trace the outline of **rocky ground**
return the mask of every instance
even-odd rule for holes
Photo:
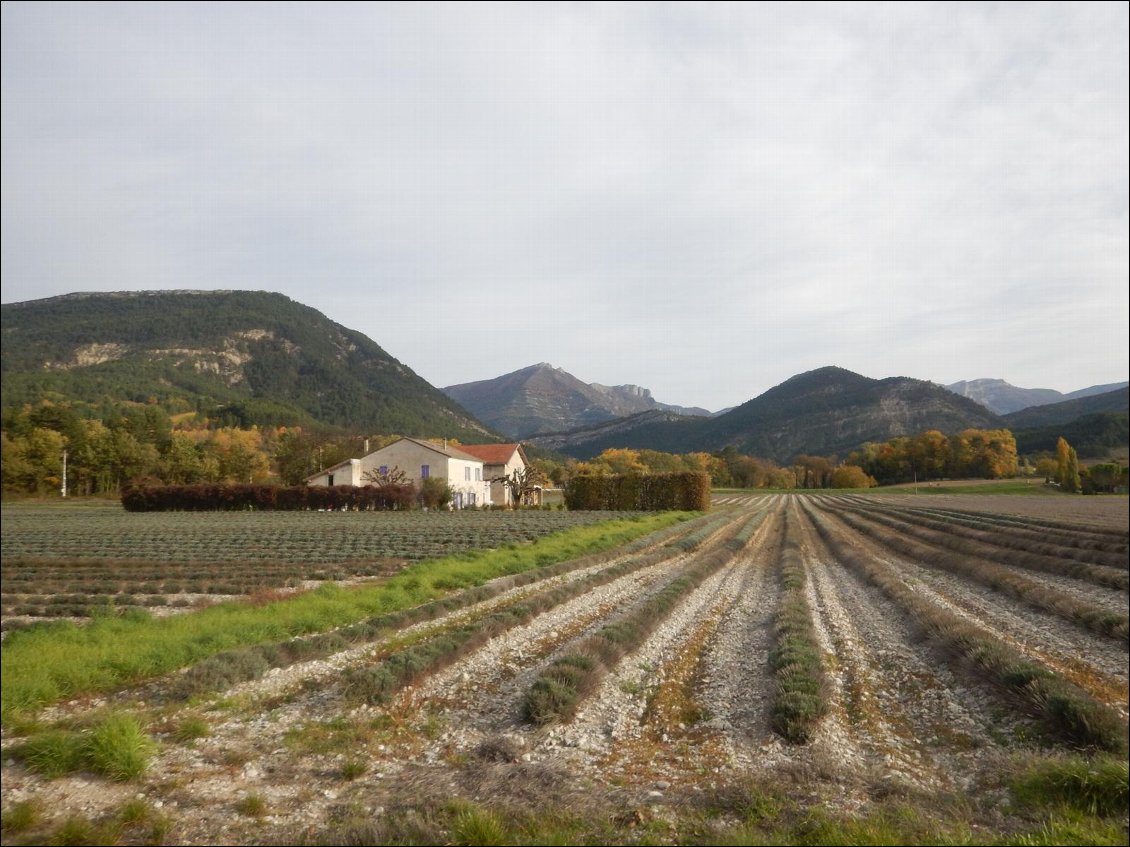
[[[62,719],[110,704],[141,713],[162,743],[156,759],[140,781],[117,784],[87,775],[44,780],[7,755],[3,764],[3,808],[32,799],[53,818],[106,815],[139,796],[167,817],[166,844],[243,844],[312,842],[425,803],[458,797],[518,809],[567,806],[618,819],[625,827],[684,814],[701,799],[763,783],[783,784],[806,804],[840,810],[861,809],[883,797],[980,796],[1001,792],[998,775],[1018,749],[1031,746],[1031,727],[975,676],[957,671],[920,638],[904,611],[837,561],[793,495],[761,498],[730,498],[728,523],[692,553],[670,548],[663,558],[573,598],[488,641],[480,648],[379,706],[355,701],[341,685],[345,669],[371,665],[388,651],[388,639],[282,669],[193,703],[170,702],[171,679],[98,700],[63,703],[43,714],[43,721]],[[835,523],[835,499],[815,503],[852,548],[890,563],[916,591],[989,629],[1034,658],[1066,674],[1127,716],[1127,646],[959,577],[907,560]],[[540,670],[569,647],[637,606],[703,557],[718,554],[741,525],[760,511],[766,515],[753,537],[667,615],[641,646],[611,671],[570,722],[538,728],[523,717],[523,698]],[[799,543],[807,576],[806,597],[824,658],[830,707],[810,744],[788,745],[769,727],[775,684],[767,661],[780,592],[778,561],[787,531]],[[610,556],[548,581],[519,588],[393,636],[421,638],[509,603],[613,566],[625,557]],[[1010,515],[1040,512],[1045,498],[991,498],[982,501]],[[929,506],[973,510],[984,506],[967,495],[936,495]],[[1079,583],[1080,593],[1126,608],[1126,593]],[[191,741],[173,740],[188,717],[206,722],[209,734]],[[1124,499],[1119,513],[1089,514],[1085,523],[1126,529]],[[1046,517],[1085,522],[1060,506]],[[917,505],[922,499],[907,495],[892,499]],[[19,740],[5,732],[5,747]]]

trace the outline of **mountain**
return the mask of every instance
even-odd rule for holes
[[[974,400],[997,414],[1004,415],[1033,407],[1059,403],[1065,400],[1076,399],[1105,393],[1128,386],[1126,382],[1094,386],[1065,394],[1053,389],[1028,389],[1016,387],[1001,379],[977,379],[966,381],[962,381],[946,386],[948,390]]]
[[[610,446],[675,452],[716,451],[731,446],[743,453],[787,462],[800,453],[842,456],[868,441],[882,441],[935,428],[949,434],[968,428],[1001,428],[1004,421],[975,402],[932,383],[904,377],[876,380],[836,367],[823,367],[794,377],[730,411],[714,418],[692,418],[646,413],[619,422],[586,428],[572,433],[532,438],[531,442],[581,458],[593,457]]]
[[[1062,393],[1053,389],[1028,389],[1016,387],[1001,379],[976,379],[947,385],[946,388],[960,396],[972,399],[996,414],[1002,415],[1029,407],[1059,402],[1065,397]]]
[[[562,369],[546,363],[540,363],[493,379],[448,386],[443,391],[490,426],[512,438],[525,438],[534,434],[566,431],[650,411],[706,416],[710,413],[703,409],[678,407],[659,403],[652,398],[650,390],[634,385],[606,386],[598,384],[587,384]]]
[[[318,424],[369,432],[389,432],[480,440],[497,436],[460,406],[362,334],[339,325],[317,311],[276,293],[249,291],[152,291],[148,292],[82,293],[0,306],[3,346],[0,405],[8,409],[50,397],[95,406],[123,401],[157,402],[171,411],[198,410],[236,424]]]
[[[1010,428],[1022,428],[1065,424],[1087,415],[1102,413],[1114,413],[1130,411],[1130,388],[1123,386],[1104,393],[1092,394],[1077,394],[1077,399],[1067,399],[1057,403],[1030,407],[1005,415],[1004,418]]]
[[[1062,436],[1075,448],[1081,458],[1108,458],[1113,448],[1130,446],[1130,388],[1122,387],[1103,393],[1083,396],[1054,404],[1027,408],[1005,416],[1005,421],[1016,437],[1018,449],[1022,454],[1044,451],[1054,452],[1058,438]]]
[[[1103,394],[1108,394],[1111,392],[1130,387],[1130,382],[1125,382],[1097,385],[1082,389],[1077,390],[1064,395],[1064,399],[1078,399]]]
[[[1063,437],[1075,449],[1080,459],[1110,461],[1118,452],[1130,446],[1130,414],[1124,411],[1088,414],[1066,423],[1044,425],[1013,430],[1019,454],[1030,454],[1044,452],[1054,455],[1059,438]]]

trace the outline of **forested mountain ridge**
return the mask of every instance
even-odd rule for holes
[[[1053,404],[1027,408],[1004,416],[1006,423],[1016,434],[1018,448],[1022,452],[1053,451],[1058,437],[1063,436],[1076,448],[1080,457],[1104,456],[1109,449],[1130,444],[1130,388],[1122,387],[1100,394],[1085,394],[1076,398]]]
[[[439,435],[478,440],[493,438],[495,433],[360,332],[339,325],[317,311],[276,293],[253,291],[150,291],[146,292],[83,293],[3,305],[0,311],[3,347],[0,406],[12,408],[50,398],[97,406],[124,401],[156,402],[172,412],[193,410],[226,415],[232,425],[322,425],[365,431]]]
[[[730,446],[743,453],[786,462],[798,454],[843,455],[866,443],[937,429],[948,434],[970,428],[993,429],[1004,427],[1003,420],[975,402],[932,383],[905,377],[873,379],[836,367],[826,367],[797,375],[722,415],[708,419],[680,418],[645,413],[625,421],[588,428],[565,436],[534,437],[531,441],[579,458],[589,458],[612,446],[669,451],[718,451]]]

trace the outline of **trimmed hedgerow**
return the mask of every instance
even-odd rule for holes
[[[416,501],[416,491],[412,485],[363,486],[298,486],[197,484],[192,485],[132,486],[124,489],[121,495],[122,506],[128,511],[137,512],[172,511],[380,511],[412,508]]]
[[[710,479],[708,474],[701,472],[682,472],[666,474],[627,474],[579,475],[570,480],[565,489],[565,505],[570,510],[708,511],[710,507]]]

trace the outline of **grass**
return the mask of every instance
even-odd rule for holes
[[[404,609],[439,598],[452,589],[480,585],[492,579],[611,548],[686,519],[688,513],[664,513],[627,520],[613,520],[549,536],[531,544],[423,561],[378,584],[347,588],[326,582],[317,590],[263,606],[231,601],[190,614],[166,618],[102,617],[80,627],[66,622],[12,632],[1,648],[4,671],[0,696],[0,723],[7,726],[18,717],[67,697],[113,690],[194,664],[223,651],[272,642],[355,623],[369,616]]]
[[[924,844],[982,845],[1075,844],[1110,845],[1127,843],[1121,815],[1087,815],[1070,809],[1012,808],[1003,815],[995,799],[958,796],[935,794],[878,800],[866,811],[839,809],[837,803],[805,800],[780,782],[696,792],[696,798],[662,806],[625,807],[608,797],[589,796],[581,800],[542,799],[535,808],[509,802],[464,799],[428,800],[397,809],[376,820],[361,814],[314,835],[308,844],[416,844],[497,845],[514,844],[637,845],[660,844],[703,845],[891,845]]]
[[[15,758],[22,760],[29,769],[48,778],[54,778],[85,770],[122,782],[138,778],[145,772],[156,749],[155,744],[134,716],[123,714],[109,714],[87,730],[52,728],[32,733],[24,743],[13,748]]]
[[[1012,782],[1011,789],[1019,802],[1030,808],[1061,807],[1086,815],[1108,817],[1125,813],[1130,799],[1128,788],[1128,762],[1124,759],[1120,760],[1109,757],[1086,758],[1081,756],[1070,756],[1064,758],[1039,760],[1030,765]]]
[[[253,792],[248,794],[239,800],[234,804],[234,808],[238,813],[251,818],[260,818],[266,815],[268,811],[268,805],[265,799],[262,795]]]

